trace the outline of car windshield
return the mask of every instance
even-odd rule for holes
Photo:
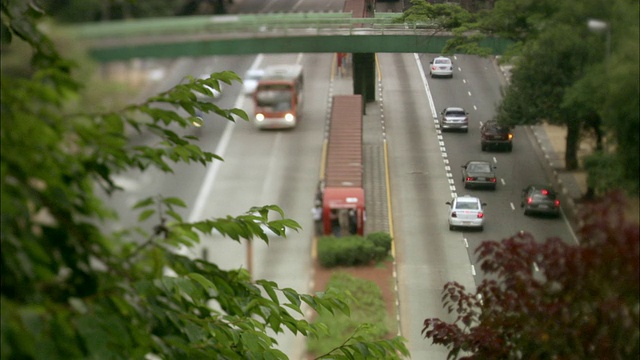
[[[457,202],[456,205],[456,209],[463,210],[478,210],[479,208],[478,203],[476,202]]]
[[[447,59],[436,59],[434,62],[434,64],[450,64],[450,61]]]
[[[467,166],[467,171],[472,172],[491,172],[491,168],[489,164],[474,163],[476,164],[471,164]]]
[[[463,117],[466,115],[464,111],[456,110],[451,110],[446,112],[446,116],[459,117]]]

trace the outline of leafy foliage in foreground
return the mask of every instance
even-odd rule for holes
[[[319,358],[333,359],[335,354],[340,354],[343,343],[356,348],[360,342],[384,339],[389,333],[389,318],[380,288],[372,281],[356,278],[344,272],[337,272],[332,275],[327,285],[327,290],[349,294],[348,302],[351,310],[350,315],[340,314],[334,315],[324,311],[320,313],[313,324],[325,324],[327,332],[318,339],[312,336],[309,340],[308,344],[309,351],[313,354],[327,354]],[[387,345],[388,351],[372,352],[367,356],[370,358],[383,358],[387,359],[398,358],[389,347],[393,342],[383,342]],[[363,326],[364,322],[370,324]],[[385,349],[381,346],[380,350]]]
[[[582,215],[583,224],[578,234],[580,245],[568,244],[557,238],[551,238],[542,243],[537,242],[530,234],[524,233],[499,242],[494,241],[484,242],[476,251],[483,271],[493,280],[484,280],[475,293],[467,293],[463,286],[456,283],[447,283],[443,291],[443,304],[456,318],[451,324],[439,319],[425,319],[423,334],[437,344],[449,347],[449,358],[457,358],[465,353],[464,359],[627,359],[636,358],[640,352],[640,235],[637,220],[631,222],[625,221],[623,197],[619,194],[614,194],[600,202],[587,207]]]
[[[143,359],[152,354],[165,359],[287,359],[269,334],[287,331],[305,336],[322,334],[324,326],[304,321],[302,306],[333,313],[348,312],[348,304],[341,295],[331,291],[313,296],[301,294],[264,279],[252,282],[245,270],[224,271],[210,262],[184,257],[175,250],[196,245],[202,234],[220,233],[236,241],[243,239],[268,239],[264,229],[284,237],[287,229],[300,230],[299,223],[285,217],[280,208],[274,205],[252,207],[245,214],[185,223],[176,209],[186,206],[179,198],[157,196],[136,203],[140,221],[155,219],[157,223],[150,232],[138,227],[113,234],[102,231],[101,221],[118,217],[94,193],[97,185],[108,195],[121,190],[114,182],[114,175],[133,169],[145,171],[153,167],[168,173],[177,162],[206,164],[220,158],[199,148],[191,136],[178,131],[191,127],[199,112],[216,114],[229,121],[248,118],[240,109],[223,109],[212,103],[199,101],[193,92],[207,92],[205,84],[218,90],[220,81],[228,83],[239,80],[236,74],[227,71],[179,85],[140,104],[108,113],[66,112],[65,104],[75,99],[81,86],[74,76],[74,64],[61,58],[52,43],[33,23],[42,14],[33,2],[2,0],[2,51],[22,40],[34,49],[27,78],[3,74],[0,96],[1,256],[1,359]],[[401,339],[373,341],[357,340],[338,349],[352,358],[398,351],[408,353]],[[132,131],[155,137],[154,146],[131,145],[127,137]]]

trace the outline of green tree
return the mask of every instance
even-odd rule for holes
[[[636,359],[640,353],[640,235],[637,219],[625,220],[624,195],[617,193],[584,209],[582,215],[583,225],[577,234],[581,244],[568,244],[557,238],[551,238],[541,243],[525,232],[501,241],[486,241],[476,251],[482,269],[492,280],[484,280],[475,292],[469,293],[458,283],[446,283],[443,292],[443,304],[456,319],[450,323],[437,319],[425,319],[423,334],[437,344],[447,346],[450,359]]]
[[[303,320],[303,304],[315,310],[350,313],[344,297],[331,291],[313,296],[282,288],[268,280],[252,281],[245,270],[225,271],[206,261],[188,258],[175,251],[179,246],[194,246],[202,234],[218,232],[236,241],[255,238],[269,241],[262,227],[284,237],[286,229],[299,230],[299,224],[285,217],[278,205],[255,206],[242,215],[185,223],[176,209],[186,206],[181,199],[159,195],[136,203],[140,221],[156,218],[156,224],[150,232],[138,227],[114,233],[103,232],[101,222],[118,217],[93,191],[99,186],[108,194],[120,191],[112,176],[130,169],[171,171],[174,162],[207,164],[220,158],[197,147],[192,136],[182,135],[170,129],[192,127],[197,112],[214,113],[230,121],[248,118],[240,109],[223,109],[212,103],[198,101],[193,92],[209,93],[205,85],[218,89],[221,82],[230,83],[240,79],[232,72],[215,73],[208,79],[194,79],[136,105],[129,105],[117,111],[98,112],[67,105],[77,101],[81,89],[77,65],[61,57],[49,37],[38,29],[35,21],[45,15],[32,1],[2,0],[2,50],[10,53],[16,44],[27,43],[32,49],[28,72],[3,72],[0,97],[1,251],[1,357],[9,359],[73,359],[82,358],[143,359],[152,354],[165,359],[286,359],[269,333],[285,332],[321,337],[327,328]],[[334,351],[332,358],[341,359],[400,352],[409,355],[402,337],[369,341],[356,334]],[[159,138],[154,146],[131,145],[127,138],[128,131],[143,132]]]
[[[510,125],[534,124],[544,121],[554,124],[566,126],[567,132],[565,164],[567,169],[571,170],[579,168],[577,153],[580,137],[580,132],[590,115],[597,114],[592,104],[588,102],[583,103],[586,109],[569,102],[563,102],[566,93],[574,83],[584,76],[587,67],[593,63],[595,49],[585,39],[584,33],[588,30],[580,32],[575,31],[573,25],[553,24],[537,37],[536,41],[526,43],[512,73],[511,84],[507,89],[499,108],[497,118],[499,122]]]
[[[411,0],[411,6],[395,21],[399,23],[412,23],[419,22],[431,24],[434,29],[444,31],[455,29],[475,21],[475,17],[469,12],[458,5],[453,3],[439,4],[432,4],[424,0]]]

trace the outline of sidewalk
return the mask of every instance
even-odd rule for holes
[[[579,208],[578,201],[587,192],[587,175],[585,170],[579,169],[570,171],[566,170],[565,162],[566,142],[566,128],[560,126],[543,124],[529,126],[538,143],[545,159],[545,165],[555,188],[560,194],[563,210],[568,219],[572,224],[574,231],[578,222],[577,216]],[[579,151],[579,156],[587,153],[588,144],[583,144]]]

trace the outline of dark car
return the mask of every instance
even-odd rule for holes
[[[442,131],[449,129],[458,129],[468,133],[468,128],[469,120],[468,113],[463,108],[457,107],[447,107],[441,112],[441,116],[439,119],[439,124]]]
[[[500,125],[496,120],[491,120],[484,123],[480,130],[481,134],[481,150],[485,151],[491,148],[496,149],[502,148],[510,152],[513,148],[512,141],[513,135],[509,126]]]
[[[530,185],[522,190],[522,194],[521,207],[524,208],[524,215],[537,214],[550,215],[556,217],[560,215],[560,202],[555,191],[550,186],[542,185]]]
[[[465,188],[477,187],[488,188],[495,190],[497,185],[497,181],[494,169],[497,168],[487,161],[473,160],[462,166],[462,181]]]

